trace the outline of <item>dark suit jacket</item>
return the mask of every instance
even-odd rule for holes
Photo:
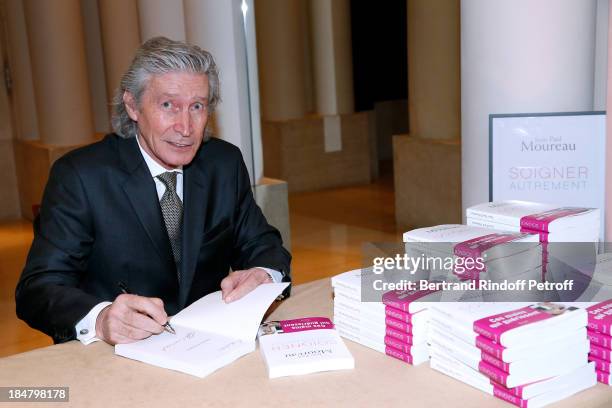
[[[16,291],[17,315],[31,326],[48,334],[58,343],[76,338],[75,325],[99,302],[113,300],[120,292],[117,285],[122,280],[135,294],[161,298],[170,316],[201,297],[220,288],[220,282],[228,273],[229,269],[238,270],[258,266],[279,270],[289,280],[290,254],[283,248],[279,232],[267,223],[252,195],[249,178],[239,149],[228,143],[214,138],[204,143],[192,162],[184,168],[182,276],[180,286],[153,179],[135,140],[109,135],[101,141],[69,153],[53,164],[41,205],[41,211],[34,224],[35,237]]]

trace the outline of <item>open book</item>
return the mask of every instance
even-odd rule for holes
[[[198,300],[174,316],[169,320],[177,334],[165,332],[134,343],[115,345],[115,354],[161,367],[184,372],[199,377],[204,377],[255,349],[255,339],[263,316],[270,305],[283,291],[289,283],[272,283],[260,285],[241,299],[227,304],[222,300],[220,291],[212,293]]]

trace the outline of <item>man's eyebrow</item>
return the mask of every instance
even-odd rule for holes
[[[170,97],[172,98],[179,97],[182,95],[175,93],[171,93],[165,92],[161,94],[160,93],[160,97]],[[193,98],[195,99],[205,101],[209,100],[208,99],[207,96],[202,96],[198,95]]]

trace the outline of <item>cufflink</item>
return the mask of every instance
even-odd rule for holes
[[[87,329],[81,329],[79,333],[81,334],[79,335],[85,335],[89,333],[89,330]]]

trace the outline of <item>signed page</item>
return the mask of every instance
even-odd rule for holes
[[[261,285],[241,299],[227,305],[221,298],[221,292],[212,293],[197,301],[172,318],[171,323],[177,334],[165,332],[131,344],[119,344],[115,346],[115,354],[161,367],[203,377],[224,366],[255,349],[255,337],[264,314],[270,305],[287,286],[287,282]]]

